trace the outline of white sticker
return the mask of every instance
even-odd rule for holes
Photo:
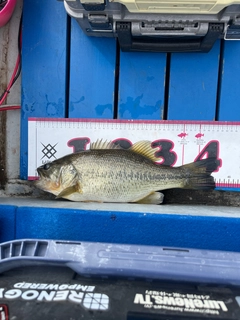
[[[189,312],[196,313],[205,314],[218,315],[222,312],[227,312],[228,309],[224,301],[220,300],[211,299],[209,295],[189,294],[182,293],[176,292],[154,291],[146,290],[145,294],[140,293],[136,293],[134,299],[134,304],[138,304],[142,305],[145,309],[166,310],[184,313],[191,313]]]

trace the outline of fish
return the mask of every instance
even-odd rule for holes
[[[201,133],[196,134],[195,136],[197,139],[203,137],[205,135]]]
[[[98,140],[90,144],[90,149],[67,155],[37,168],[39,178],[36,182],[36,186],[45,191],[53,194],[58,198],[64,198],[72,201],[93,202],[134,203],[159,204],[163,202],[163,194],[159,191],[173,188],[196,189],[215,189],[215,183],[212,174],[216,167],[216,159],[212,158],[204,159],[177,167],[172,167],[155,163],[160,159],[155,157],[156,149],[152,148],[150,141],[138,141],[126,150],[111,142]]]
[[[179,136],[177,137],[184,138],[189,134],[183,132],[177,135]]]

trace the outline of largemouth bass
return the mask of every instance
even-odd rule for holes
[[[55,195],[59,198],[65,198],[74,201],[118,202],[124,202],[161,203],[163,196],[158,191],[173,188],[200,189],[213,189],[215,186],[214,180],[211,174],[215,167],[215,160],[210,158],[202,160],[189,164],[178,167],[172,167],[156,164],[155,149],[151,147],[151,142],[147,141],[141,141],[134,144],[128,149],[123,149],[111,143],[98,141],[91,144],[90,150],[71,154],[37,168],[39,179],[36,183],[39,188]]]

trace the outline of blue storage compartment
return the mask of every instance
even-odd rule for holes
[[[1,302],[1,316],[5,319],[10,318],[23,319],[33,317],[37,320],[46,319],[104,319],[128,320],[151,319],[166,319],[170,320],[189,319],[222,319],[237,320],[240,316],[240,278],[239,269],[240,253],[191,249],[182,249],[172,248],[92,242],[71,242],[59,240],[33,239],[21,239],[0,244]]]

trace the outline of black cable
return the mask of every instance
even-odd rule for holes
[[[22,31],[21,33],[22,29],[22,14],[21,16],[19,25],[18,36],[18,53],[20,57],[19,63],[19,67],[17,72],[14,78],[12,85],[15,83],[19,76],[21,72],[22,64],[21,62],[22,58],[21,48],[21,44],[22,38],[21,40]]]

